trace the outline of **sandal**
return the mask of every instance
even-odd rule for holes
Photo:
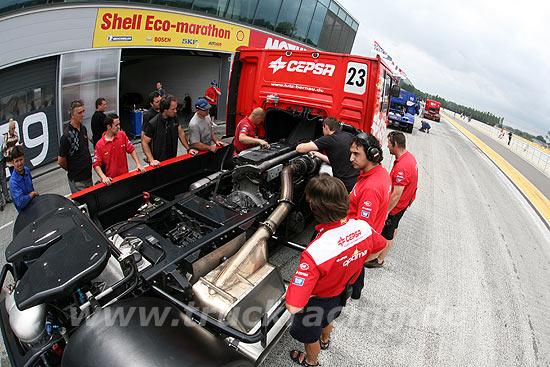
[[[321,350],[327,350],[329,348],[330,344],[330,338],[329,340],[325,342],[320,339],[322,338],[319,338],[319,342]]]
[[[307,367],[312,367],[319,366],[321,365],[317,362],[316,364],[311,364],[307,362],[307,354],[298,350],[294,350],[290,351],[290,356],[292,360],[293,361],[299,365]],[[302,356],[303,356],[303,358],[301,362],[300,359]]]

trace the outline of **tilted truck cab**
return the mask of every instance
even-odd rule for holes
[[[388,116],[389,124],[395,126],[403,128],[408,132],[412,134],[415,118],[415,114],[417,110],[418,103],[416,94],[401,89],[399,96],[391,99],[390,111]]]
[[[264,125],[266,139],[272,143],[289,135],[291,130],[300,130],[297,143],[321,135],[321,121],[326,117],[334,117],[358,130],[371,133],[382,141],[383,129],[387,126],[391,90],[394,94],[400,90],[396,85],[392,86],[393,79],[390,69],[378,56],[376,58],[321,52],[278,50],[260,50],[248,48],[240,48],[236,54],[233,65],[229,89],[226,132],[230,136],[234,136],[236,124],[256,107],[262,107],[266,112]]]
[[[433,100],[427,99],[425,104],[423,116],[425,118],[438,122],[440,121],[440,111],[441,103]]]

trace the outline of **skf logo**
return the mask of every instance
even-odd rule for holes
[[[219,47],[222,46],[222,43],[218,42],[212,42],[214,41],[210,42],[209,43],[210,46],[215,46]]]
[[[362,252],[357,249],[356,249],[353,255],[347,260],[343,263],[343,267],[347,267],[350,263],[367,255],[368,251],[369,250],[362,251]]]
[[[196,39],[187,39],[185,37],[182,41],[182,44],[191,45],[193,45],[198,44],[198,40]]]
[[[309,269],[309,265],[306,263],[301,263],[299,267],[302,271],[305,271]]]
[[[277,72],[277,71],[286,67],[287,62],[282,61],[282,56],[275,60],[270,62],[269,68],[273,69],[273,74]]]
[[[293,60],[289,62],[282,61],[282,56],[275,60],[270,62],[269,68],[273,69],[273,75],[279,70],[284,69],[286,66],[286,71],[291,72],[306,73],[310,72],[315,75],[332,76],[335,70],[335,65],[331,64],[309,62],[305,61],[301,61]]]

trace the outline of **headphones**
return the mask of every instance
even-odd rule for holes
[[[382,153],[379,147],[370,145],[367,133],[361,132],[363,133],[358,134],[356,137],[364,142],[364,149],[366,154],[366,158],[370,161],[376,163],[380,163],[382,160]]]

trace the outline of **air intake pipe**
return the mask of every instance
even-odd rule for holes
[[[311,155],[304,155],[291,160],[288,165],[283,168],[281,175],[281,188],[280,203],[266,220],[260,224],[258,229],[246,242],[243,246],[228,262],[225,268],[218,275],[214,282],[217,287],[223,288],[231,284],[237,275],[246,278],[252,274],[267,262],[267,241],[275,232],[278,227],[289,213],[292,206],[293,188],[293,177],[299,177],[305,174],[312,173],[319,167],[320,160]]]

